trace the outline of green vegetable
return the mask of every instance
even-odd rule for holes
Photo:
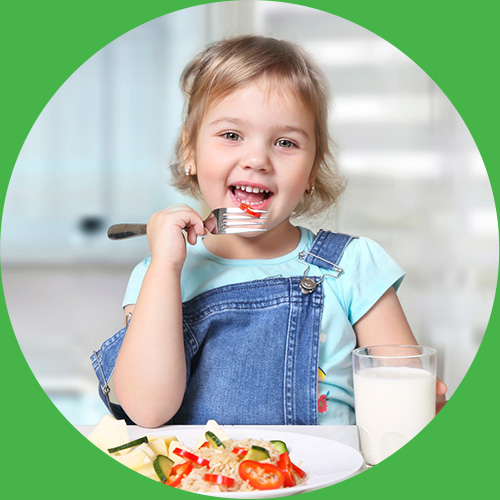
[[[213,432],[209,431],[205,432],[205,436],[211,448],[217,449],[218,448],[225,448],[224,444],[222,442]]]
[[[174,465],[174,463],[169,457],[160,454],[156,458],[153,463],[153,467],[161,482],[166,483]]]
[[[246,455],[245,455],[243,460],[247,460],[260,461],[265,460],[270,458],[270,454],[269,453],[266,449],[259,446],[252,446]]]
[[[137,446],[143,443],[149,443],[148,439],[146,436],[139,438],[128,443],[112,448],[108,449],[109,454],[110,453],[114,453],[119,451]]]
[[[286,445],[283,441],[279,440],[271,440],[270,443],[272,443],[279,452],[282,453],[288,452],[287,446]]]

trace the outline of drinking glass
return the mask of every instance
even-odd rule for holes
[[[435,415],[436,393],[436,351],[433,347],[409,345],[380,345],[357,348],[353,352],[354,391],[356,418],[361,451],[368,466],[375,465],[397,451],[421,431]]]

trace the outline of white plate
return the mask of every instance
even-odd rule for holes
[[[206,493],[211,496],[240,499],[258,499],[285,496],[314,490],[334,484],[352,476],[363,466],[363,459],[360,453],[354,449],[342,443],[329,439],[308,435],[290,432],[282,432],[249,428],[223,428],[230,438],[236,440],[248,438],[270,440],[283,440],[287,445],[292,461],[297,464],[301,462],[300,467],[307,473],[308,477],[306,482],[294,487],[263,491],[221,493],[215,492]],[[183,428],[174,426],[170,432],[168,428],[153,430],[148,430],[147,435],[165,435],[172,434],[189,447],[194,447],[201,434],[201,429]],[[129,436],[133,439],[144,435],[144,431],[138,431]]]

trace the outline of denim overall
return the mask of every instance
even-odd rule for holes
[[[319,336],[321,329],[323,301],[322,277],[327,276],[339,277],[343,270],[336,266],[352,236],[320,230],[308,252],[301,252],[299,257],[307,266],[304,276],[284,277],[279,276],[222,286],[199,295],[183,304],[183,328],[187,373],[187,385],[182,405],[168,424],[204,424],[210,419],[215,419],[219,424],[262,425],[317,425]],[[108,382],[112,374],[117,356],[126,331],[126,326],[102,345],[101,349],[90,357],[99,382],[99,395],[113,415],[131,422],[121,407],[110,402]],[[306,276],[310,263],[326,270],[324,276]]]

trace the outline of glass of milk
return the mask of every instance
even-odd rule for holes
[[[436,350],[430,347],[403,345],[381,345],[360,348],[353,350],[354,392],[356,417],[361,451],[368,466],[375,465],[397,451],[421,431],[435,415],[436,395]]]

